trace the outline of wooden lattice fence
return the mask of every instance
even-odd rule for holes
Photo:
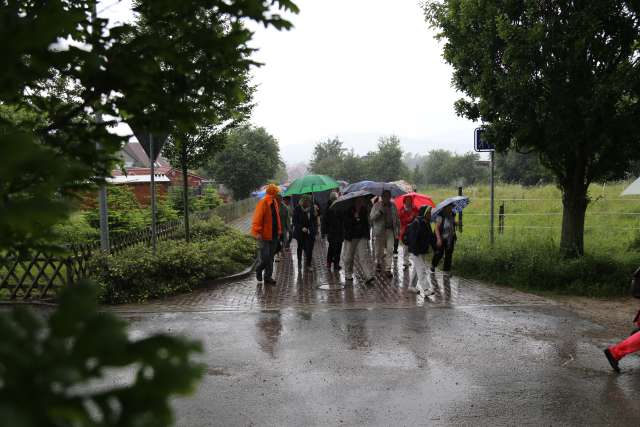
[[[8,253],[0,255],[0,300],[39,300],[53,298],[58,290],[76,283],[89,275],[88,265],[91,257],[100,251],[99,241],[86,245],[69,247],[58,253],[50,253],[40,252],[28,254]],[[191,221],[205,220],[214,215],[218,215],[228,222],[246,215],[254,209],[256,204],[256,199],[249,199],[223,205],[213,210],[194,213],[191,217]],[[110,240],[110,253],[117,253],[132,246],[141,244],[150,245],[152,235],[150,227],[131,232]],[[181,238],[184,234],[184,223],[181,219],[162,223],[157,225],[156,231],[157,241]]]

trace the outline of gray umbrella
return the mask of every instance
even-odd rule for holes
[[[457,196],[448,198],[438,204],[432,212],[431,217],[433,223],[436,218],[442,211],[446,206],[452,205],[452,210],[454,214],[462,211],[470,202],[469,198],[465,196]]]

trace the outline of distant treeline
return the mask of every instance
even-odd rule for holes
[[[398,136],[380,137],[377,149],[361,156],[346,148],[343,142],[336,138],[317,143],[309,167],[312,173],[325,174],[351,183],[366,179],[386,182],[405,179],[419,186],[430,185],[470,185],[489,182],[489,161],[481,161],[479,153],[471,152],[459,154],[443,149],[432,150],[425,154],[416,154],[402,151]],[[553,174],[541,163],[536,153],[523,154],[513,151],[495,154],[495,177],[498,182],[530,186],[554,182]],[[631,178],[640,175],[640,163],[635,163],[627,173]]]

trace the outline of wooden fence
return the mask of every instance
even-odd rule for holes
[[[91,257],[100,251],[99,241],[88,244],[66,248],[58,253],[51,253],[39,252],[26,255],[11,253],[0,255],[0,300],[40,300],[53,298],[59,289],[71,285],[88,276],[88,264]],[[190,217],[192,222],[205,220],[214,215],[218,215],[227,223],[249,214],[255,207],[257,199],[247,199],[222,205],[213,210],[195,213]],[[150,227],[134,231],[110,240],[110,253],[117,253],[129,247],[140,244],[150,245],[152,235]],[[176,220],[163,223],[157,225],[156,236],[159,241],[179,238],[184,235],[184,220]]]

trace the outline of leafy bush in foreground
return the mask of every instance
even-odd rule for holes
[[[174,422],[169,400],[172,396],[190,394],[204,372],[202,365],[194,363],[191,358],[193,354],[203,352],[200,343],[162,334],[133,341],[127,333],[126,322],[111,314],[98,311],[96,287],[85,283],[63,291],[58,308],[46,320],[24,307],[16,307],[10,312],[0,313],[0,334],[2,341],[0,348],[0,419],[6,425],[26,427],[53,426],[168,426]],[[117,374],[128,380],[113,381]]]

